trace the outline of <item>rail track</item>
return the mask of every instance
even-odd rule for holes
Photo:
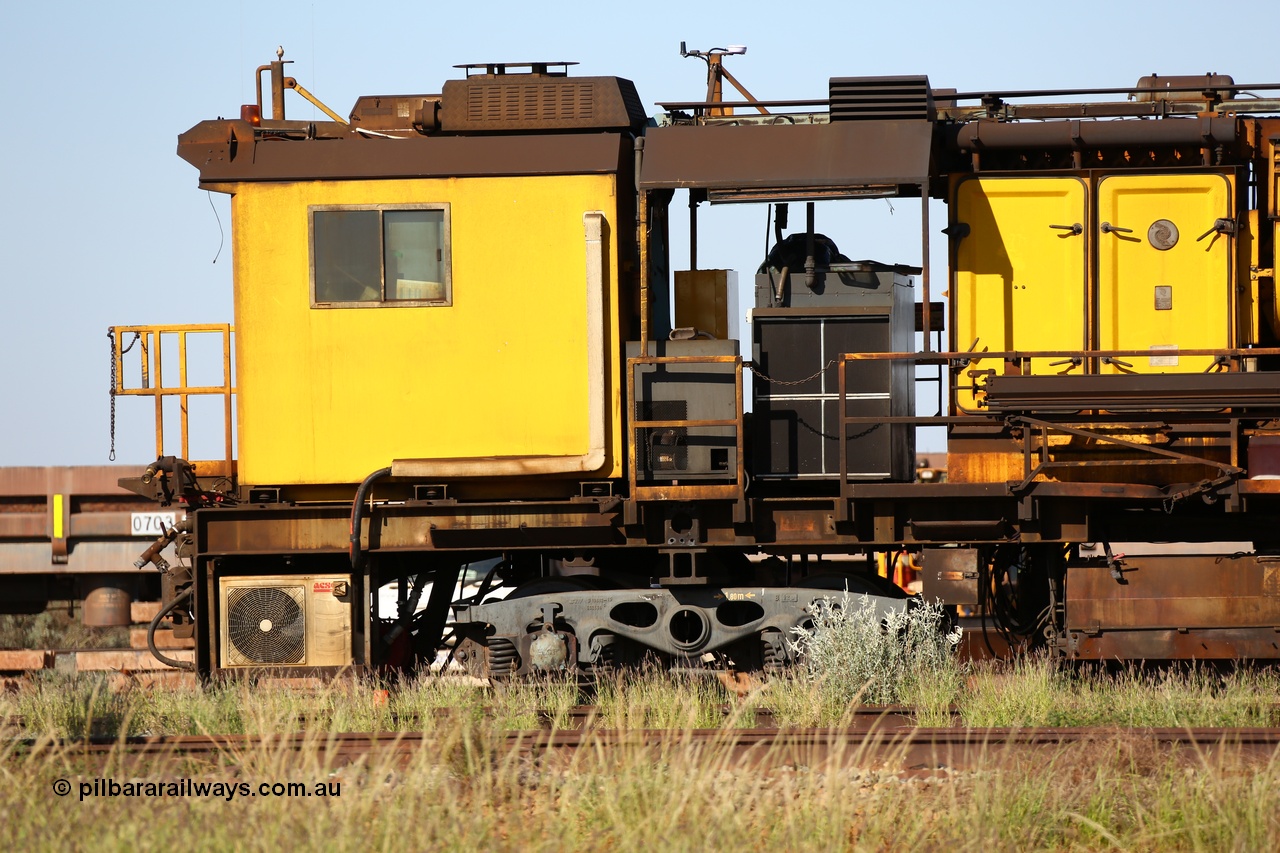
[[[580,755],[595,760],[639,752],[658,760],[681,752],[698,751],[733,766],[770,767],[861,767],[904,772],[927,772],[987,769],[1029,759],[1039,760],[1080,746],[1113,744],[1166,751],[1193,761],[1232,756],[1266,760],[1280,750],[1280,728],[925,728],[891,724],[864,727],[816,728],[619,729],[591,728],[530,730],[499,733],[478,740],[471,748],[491,758],[513,756],[550,765],[569,765]],[[95,765],[125,761],[137,769],[164,759],[231,760],[254,752],[315,754],[331,767],[366,759],[390,760],[403,764],[424,760],[448,760],[440,733],[406,732],[322,733],[307,731],[268,735],[193,735],[93,738],[56,740],[28,738],[11,741],[15,753],[48,750]]]
[[[539,729],[579,730],[601,728],[611,717],[597,705],[579,705],[562,710],[539,710],[535,712]],[[875,728],[883,729],[915,726],[915,711],[908,706],[891,705],[887,706],[861,706],[847,711],[847,727],[859,731]],[[780,728],[775,712],[768,708],[747,708],[726,704],[719,709],[727,724],[734,723],[739,728],[743,728],[748,720],[754,724],[749,727],[764,730]],[[459,712],[455,709],[444,708],[428,714],[406,714],[394,712],[386,714],[386,723],[391,727],[382,734],[402,732],[426,725],[430,717],[446,718]],[[30,721],[22,715],[0,716],[0,735],[21,732],[27,728]],[[296,722],[304,728],[318,721],[304,714],[297,717]],[[952,708],[951,717],[959,724],[959,711]],[[484,715],[492,714],[491,709],[481,709]],[[638,715],[645,709],[630,709]]]

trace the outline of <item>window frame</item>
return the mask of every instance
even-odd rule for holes
[[[453,306],[452,291],[452,247],[450,202],[429,202],[424,203],[370,204],[320,204],[308,206],[308,259],[310,308],[315,309],[342,308],[380,308],[449,307]],[[378,259],[380,275],[380,298],[376,300],[350,301],[317,301],[316,293],[315,216],[316,212],[341,211],[361,211],[376,210],[379,214],[379,230],[380,249]],[[441,237],[444,299],[403,300],[386,298],[386,227],[383,213],[387,211],[412,211],[417,210],[439,210],[443,212],[442,233]]]

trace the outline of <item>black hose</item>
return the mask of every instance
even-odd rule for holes
[[[352,506],[350,529],[350,560],[353,572],[358,572],[362,563],[362,555],[360,543],[360,538],[364,509],[364,503],[368,493],[375,481],[391,474],[391,467],[385,467],[368,475],[358,488]]]
[[[392,629],[383,638],[383,642],[390,646],[404,631],[409,629],[415,615],[425,584],[425,572],[415,576],[415,581],[410,596],[406,600],[400,603],[397,617]]]
[[[176,597],[159,611],[150,623],[147,634],[147,643],[149,651],[159,661],[167,666],[186,671],[196,671],[195,663],[173,659],[162,654],[158,649],[155,643],[155,633],[161,621],[181,603],[190,598],[194,591],[194,587],[189,587],[188,589]]]

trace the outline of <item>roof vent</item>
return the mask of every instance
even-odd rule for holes
[[[568,73],[568,66],[580,64],[572,61],[541,61],[537,62],[502,63],[498,62],[486,63],[472,63],[457,65],[453,67],[465,70],[468,78],[475,76],[504,76],[510,74],[517,75],[565,77]],[[512,71],[512,69],[529,69],[526,71]]]
[[[829,82],[830,121],[895,120],[912,120],[933,121],[937,117],[927,76],[900,76],[896,77],[865,77],[831,78]]]
[[[617,77],[593,77],[569,78],[565,72],[550,72],[547,66],[566,66],[572,63],[536,63],[467,65],[469,77],[445,82],[440,113],[441,128],[446,132],[477,132],[600,129],[626,129],[643,125],[648,119],[633,83]],[[528,67],[532,71],[524,73],[507,73],[510,67]],[[470,73],[474,69],[484,69],[483,73]]]

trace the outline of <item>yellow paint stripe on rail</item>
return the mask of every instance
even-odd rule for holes
[[[64,527],[63,514],[64,496],[56,493],[53,497],[53,539],[60,539],[64,538]]]

